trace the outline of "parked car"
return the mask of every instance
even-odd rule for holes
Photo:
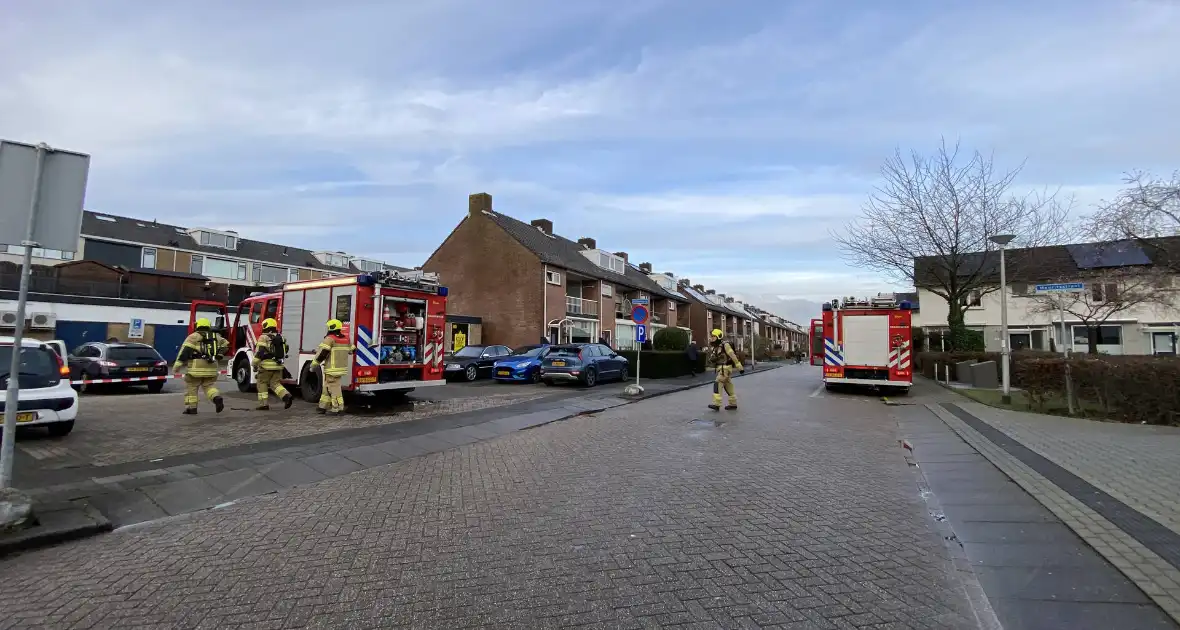
[[[468,381],[474,381],[482,375],[491,375],[494,364],[497,360],[511,354],[512,350],[506,346],[498,345],[473,345],[464,347],[458,351],[445,357],[444,362],[445,366],[444,375],[448,380],[459,378]]]
[[[78,396],[70,385],[69,368],[55,350],[40,341],[29,339],[22,339],[20,351],[20,366],[18,375],[10,375],[9,371],[16,341],[11,337],[0,337],[0,414],[6,409],[6,391],[10,378],[17,378],[20,389],[16,420],[19,426],[45,426],[52,436],[65,436],[72,431],[78,408]]]
[[[540,372],[541,362],[548,353],[551,346],[547,345],[534,345],[517,348],[510,356],[497,360],[493,365],[493,379],[502,382],[525,382],[536,383],[540,382]]]
[[[599,382],[610,379],[624,380],[628,377],[629,364],[628,360],[603,344],[591,343],[573,343],[551,346],[546,356],[541,362],[540,379],[547,385],[566,382],[579,382],[588,387],[592,387]]]
[[[90,342],[75,348],[68,358],[68,362],[73,380],[88,380],[158,376],[168,376],[168,364],[152,346],[140,343]],[[167,381],[162,379],[136,383],[136,385],[145,385],[150,393],[159,393]]]

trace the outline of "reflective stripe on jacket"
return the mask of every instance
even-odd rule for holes
[[[274,358],[281,355],[284,356],[289,352],[289,346],[283,341],[283,348],[279,349],[274,347],[276,340],[276,335],[269,333],[265,333],[258,337],[255,349],[255,356],[253,362],[254,366],[264,370],[273,371],[283,370],[283,366]]]
[[[348,372],[348,361],[354,347],[350,345],[344,337],[338,337],[328,334],[317,348],[317,360],[323,364],[324,375],[341,376]]]
[[[188,368],[187,373],[195,377],[217,377],[219,368],[217,360],[223,357],[228,350],[228,341],[219,335],[209,332],[195,331],[184,340],[176,364],[180,365],[187,364]]]

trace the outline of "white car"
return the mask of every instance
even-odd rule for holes
[[[22,339],[20,356],[19,381],[20,388],[17,418],[18,426],[45,426],[52,436],[64,436],[72,432],[79,405],[78,394],[71,388],[69,367],[58,353],[45,343],[31,339]],[[7,389],[14,344],[13,337],[0,337],[0,419],[6,406]]]

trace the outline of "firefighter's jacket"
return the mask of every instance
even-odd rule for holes
[[[217,377],[219,368],[218,361],[223,358],[228,351],[228,341],[219,335],[210,331],[198,330],[189,335],[184,341],[174,365],[174,369],[178,369],[183,365],[187,365],[187,374],[196,377]]]
[[[343,335],[339,336],[328,334],[318,347],[315,362],[323,365],[323,373],[328,376],[342,376],[348,372],[348,360],[354,348]]]
[[[725,366],[730,366],[740,370],[745,368],[728,342],[723,341],[720,343],[714,343],[710,345],[708,356],[708,363],[710,367],[719,368]]]
[[[283,369],[282,362],[289,352],[289,347],[285,340],[278,333],[264,333],[258,337],[255,348],[253,363],[254,367],[269,371],[278,371]]]

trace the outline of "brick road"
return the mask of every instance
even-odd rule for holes
[[[1180,428],[1103,422],[1002,410],[971,402],[961,402],[963,408],[1045,457],[1176,532],[1180,533]]]
[[[189,516],[0,561],[1,628],[329,628],[598,627],[973,628],[971,612],[896,442],[896,427],[882,406],[831,398],[807,398],[816,383],[814,369],[776,370],[738,380],[743,410],[716,416],[703,408],[709,392],[702,388],[541,427]],[[727,419],[718,429],[689,423],[694,417]]]

